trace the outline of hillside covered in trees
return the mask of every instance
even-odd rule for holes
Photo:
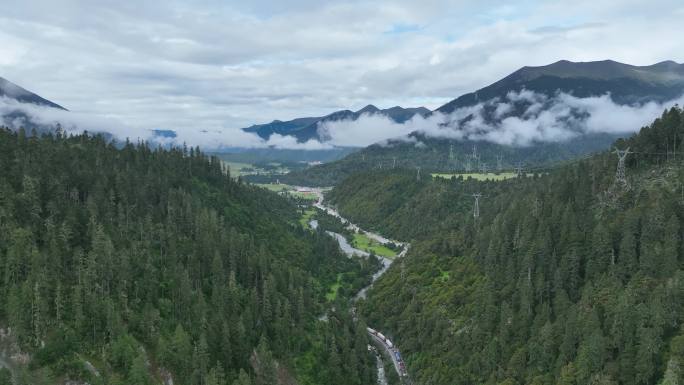
[[[296,206],[282,197],[231,178],[218,159],[207,157],[197,149],[157,149],[126,143],[118,147],[100,137],[52,135],[38,137],[4,130],[0,130],[0,328],[0,364],[10,359],[2,354],[24,357],[27,364],[14,367],[16,384],[36,385],[62,383],[67,379],[86,381],[91,384],[160,384],[171,375],[174,384],[222,385],[329,384],[369,384],[375,382],[374,357],[367,353],[365,327],[354,324],[342,301],[329,311],[329,323],[316,320],[329,306],[324,299],[330,285],[341,279],[352,279],[371,274],[356,261],[342,256],[332,238],[300,228]],[[8,370],[0,370],[0,381],[7,381]]]
[[[463,171],[470,169],[477,171],[482,167],[488,167],[488,170],[497,170],[500,165],[503,170],[511,170],[521,162],[525,167],[538,169],[551,167],[565,161],[607,148],[616,139],[616,135],[606,134],[591,134],[582,135],[564,142],[535,143],[529,146],[523,147],[496,144],[491,142],[437,138],[418,133],[412,133],[406,138],[392,139],[382,143],[372,145],[334,161],[277,176],[281,182],[295,185],[314,186],[330,186],[337,185],[347,178],[358,173],[379,169],[386,170],[399,168],[408,169],[422,168],[423,172],[446,172]],[[248,178],[258,183],[276,179],[275,177],[251,176]],[[474,150],[477,158],[472,158]]]
[[[369,321],[398,342],[417,384],[680,384],[684,379],[684,252],[682,243],[684,224],[684,163],[680,154],[684,132],[684,112],[674,107],[638,134],[615,144],[619,149],[631,148],[626,162],[627,186],[615,182],[617,157],[608,151],[533,177],[494,182],[455,179],[417,180],[415,170],[373,171],[350,177],[328,195],[344,215],[359,224],[412,243],[409,255],[395,262],[388,272],[375,284],[361,310]],[[474,193],[482,193],[479,218],[473,218]]]

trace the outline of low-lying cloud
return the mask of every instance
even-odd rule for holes
[[[635,132],[655,119],[667,108],[684,103],[684,96],[665,103],[650,102],[632,105],[621,105],[614,102],[609,94],[593,97],[579,98],[564,92],[551,96],[526,90],[511,92],[503,98],[497,98],[472,106],[457,109],[451,114],[434,113],[426,118],[417,115],[405,123],[399,124],[382,115],[363,115],[357,120],[327,122],[320,125],[319,132],[330,138],[329,143],[339,146],[365,146],[394,137],[401,137],[413,132],[422,133],[429,137],[486,141],[504,145],[527,146],[536,142],[554,142],[565,141],[583,134],[594,133],[626,134]]]
[[[12,129],[39,127],[51,128],[60,124],[67,134],[73,134],[80,133],[86,130],[93,133],[110,133],[120,139],[130,138],[132,140],[147,140],[152,134],[133,128],[113,118],[64,110],[27,103],[22,103],[8,97],[0,97],[0,125],[6,126]]]
[[[312,150],[333,149],[333,144],[312,140],[301,143],[294,137],[274,134],[267,141],[255,134],[246,132],[240,129],[203,129],[199,127],[175,129],[175,137],[154,136],[153,127],[135,127],[126,124],[114,118],[74,111],[68,111],[26,103],[22,103],[8,97],[0,97],[0,126],[5,126],[12,129],[27,128],[37,128],[41,131],[55,128],[59,124],[67,134],[79,134],[83,132],[111,134],[117,141],[122,142],[126,140],[137,141],[146,141],[164,146],[180,146],[184,144],[192,146],[198,146],[209,151],[213,151],[231,148],[266,148]]]
[[[562,92],[551,96],[526,90],[522,90],[472,106],[457,109],[451,114],[434,113],[426,117],[418,115],[403,123],[397,123],[382,114],[365,114],[355,120],[328,121],[319,124],[318,133],[323,141],[313,139],[299,143],[294,136],[274,134],[266,141],[255,134],[236,129],[220,128],[203,129],[199,127],[175,129],[176,137],[154,137],[151,127],[132,127],[112,118],[21,103],[9,98],[0,98],[0,124],[16,128],[32,123],[40,126],[53,127],[59,122],[68,133],[79,133],[83,131],[111,133],[117,140],[141,140],[163,145],[182,145],[199,146],[205,150],[214,151],[235,148],[266,148],[308,150],[322,150],[337,147],[363,147],[376,143],[385,143],[389,140],[413,140],[408,134],[415,132],[436,138],[486,141],[504,145],[525,146],[538,142],[554,142],[565,141],[584,134],[595,133],[629,134],[650,123],[666,109],[676,104],[684,105],[684,96],[665,103],[650,102],[632,105],[621,105],[614,102],[609,94],[594,97],[580,98]]]

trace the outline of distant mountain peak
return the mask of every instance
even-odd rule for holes
[[[476,105],[481,102],[502,97],[513,91],[518,92],[523,89],[548,95],[560,92],[572,94],[578,97],[598,96],[608,94],[619,104],[630,104],[651,101],[663,102],[681,96],[684,91],[684,65],[669,60],[646,66],[636,66],[608,59],[596,61],[576,62],[566,60],[560,60],[550,64],[541,66],[525,66],[496,82],[488,86],[471,93],[465,94],[438,108],[437,112],[450,113],[459,108]]]
[[[303,142],[312,139],[325,140],[325,137],[321,136],[319,129],[320,125],[329,122],[336,122],[348,120],[353,121],[358,120],[363,114],[372,115],[383,116],[396,123],[403,123],[416,115],[425,116],[429,115],[431,111],[425,107],[407,108],[396,106],[386,109],[381,109],[372,104],[369,104],[355,112],[347,109],[336,111],[330,114],[320,117],[299,118],[288,121],[275,120],[267,124],[254,125],[243,129],[243,131],[248,132],[255,133],[263,139],[268,140],[272,134],[289,135],[296,137],[298,141]]]
[[[18,102],[32,104],[40,106],[55,108],[63,110],[67,110],[67,109],[38,95],[27,90],[4,78],[0,77],[0,97],[6,97],[18,101]]]
[[[375,106],[371,104],[368,105],[361,109],[356,112],[358,114],[368,113],[373,114],[381,111],[380,109]]]

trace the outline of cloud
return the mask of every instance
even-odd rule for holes
[[[413,119],[403,124],[397,124],[386,116],[378,114],[363,114],[356,120],[342,120],[319,123],[318,130],[319,137],[327,138],[327,142],[337,146],[363,147],[383,140],[389,138],[406,135],[416,129],[415,123],[418,122]]]
[[[133,128],[124,124],[116,119],[85,113],[73,112],[21,102],[2,96],[0,100],[0,124],[15,129],[37,125],[51,128],[59,124],[68,134],[77,134],[86,130],[92,133],[113,133],[115,137],[121,140],[128,138],[132,140],[148,140],[152,133]]]
[[[629,134],[637,131],[642,127],[649,124],[665,110],[677,104],[684,105],[684,96],[666,103],[649,102],[644,104],[622,105],[615,103],[608,94],[594,97],[580,98],[564,93],[549,96],[526,90],[512,92],[502,99],[497,98],[473,106],[457,109],[448,115],[435,113],[426,118],[417,115],[402,125],[378,115],[363,115],[357,120],[329,122],[318,128],[329,138],[331,144],[349,146],[366,146],[376,142],[387,146],[389,137],[396,136],[392,141],[416,141],[406,134],[418,132],[430,137],[464,140],[478,140],[513,146],[527,146],[536,142],[561,142],[583,134],[594,133]]]
[[[92,133],[104,133],[111,134],[117,141],[121,142],[127,139],[134,141],[144,141],[165,146],[180,146],[184,144],[192,146],[199,146],[207,151],[238,147],[243,148],[267,148],[307,150],[333,149],[333,145],[315,140],[299,143],[293,136],[272,135],[267,141],[252,133],[248,133],[238,129],[182,129],[175,131],[176,137],[153,137],[152,127],[135,127],[127,125],[116,119],[77,111],[67,111],[20,102],[6,97],[0,97],[0,125],[6,126],[13,129],[36,126],[52,129],[59,123],[68,134],[79,134],[85,131]]]

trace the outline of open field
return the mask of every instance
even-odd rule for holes
[[[450,179],[461,176],[465,179],[470,178],[483,181],[488,180],[498,181],[508,179],[515,178],[516,174],[512,172],[503,172],[498,174],[492,173],[436,173],[430,174],[435,178],[439,178]]]
[[[253,175],[257,174],[266,175],[281,175],[289,173],[291,169],[279,163],[272,162],[272,163],[258,165],[249,163],[230,161],[224,161],[222,162],[230,168],[231,175],[235,177],[247,175]]]
[[[255,184],[255,185],[275,192],[282,193],[286,193],[296,197],[314,201],[313,200],[317,200],[317,195],[312,192],[308,192],[296,191],[295,187],[285,184],[281,184],[269,183],[267,184]]]
[[[391,258],[395,257],[397,253],[391,249],[381,244],[376,241],[371,239],[362,233],[355,233],[352,242],[352,246],[358,249],[363,250],[369,252],[374,252],[376,255],[384,257]]]
[[[276,192],[289,191],[293,191],[294,189],[293,187],[288,185],[282,184],[269,183],[267,184],[257,184],[255,185],[266,189],[272,191]]]
[[[231,175],[236,176],[243,175],[243,169],[253,169],[254,166],[252,164],[236,162],[228,162],[224,161],[225,164],[229,167],[231,174]]]
[[[303,192],[291,191],[290,194],[297,197],[305,199],[315,201],[313,200],[317,200],[317,195],[313,193],[309,192]]]

